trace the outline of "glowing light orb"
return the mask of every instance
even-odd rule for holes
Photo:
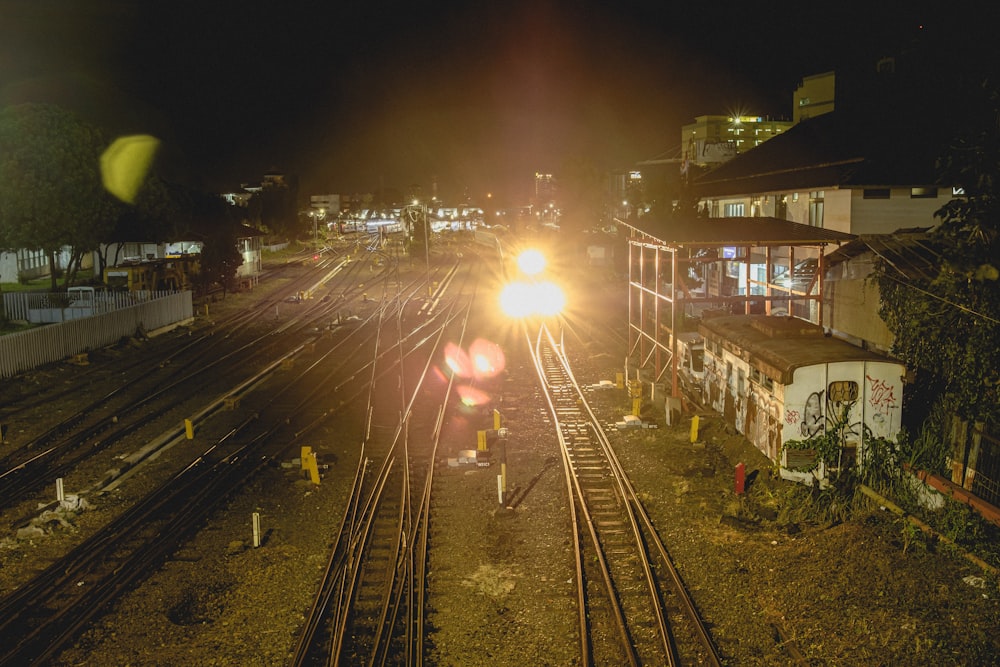
[[[500,295],[500,306],[504,313],[513,318],[520,318],[534,316],[551,316],[561,313],[566,304],[566,298],[561,288],[550,282],[532,283],[516,282],[508,285],[503,289]]]
[[[448,343],[445,348],[445,363],[452,373],[461,377],[470,377],[472,374],[472,363],[466,351],[453,343]]]
[[[517,264],[521,272],[530,276],[539,274],[546,268],[546,260],[543,254],[539,251],[535,249],[529,249],[520,253],[517,258]]]
[[[475,378],[484,378],[495,377],[505,369],[505,356],[499,345],[484,339],[476,339],[469,348],[469,355],[472,361]]]
[[[142,185],[146,179],[160,142],[155,137],[148,135],[131,135],[117,138],[100,156],[100,170],[104,187],[117,198],[127,203],[133,203]]]
[[[453,375],[463,378],[470,378],[481,379],[493,377],[501,373],[505,367],[505,355],[498,344],[484,339],[476,339],[466,350],[453,343],[449,343],[445,346],[444,357],[444,364]]]
[[[473,407],[489,403],[490,397],[487,393],[474,387],[464,385],[456,386],[456,391],[460,398],[461,403],[468,407]]]

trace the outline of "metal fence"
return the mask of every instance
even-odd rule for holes
[[[84,307],[89,307],[95,311],[91,314],[103,313],[133,306],[176,293],[175,291],[97,291],[86,294],[76,294],[65,292],[3,292],[3,307],[7,318],[11,320],[20,320],[32,322],[38,319],[35,315],[38,311],[55,310],[61,309],[70,311]],[[86,297],[88,301],[84,302],[73,298],[81,299]],[[62,319],[73,319],[66,317]]]
[[[193,317],[192,292],[177,292],[136,293],[131,304],[125,300],[120,308],[111,312],[47,325],[0,337],[0,377],[10,377],[38,366],[109,345],[140,330],[151,331]],[[10,319],[29,319],[25,317],[12,317],[8,309]]]

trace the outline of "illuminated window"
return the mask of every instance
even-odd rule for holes
[[[810,192],[809,207],[809,220],[808,225],[816,227],[822,227],[824,214],[824,191],[816,191]]]
[[[937,187],[913,187],[911,190],[911,198],[937,198]]]
[[[867,188],[863,190],[863,199],[890,199],[890,188]]]
[[[724,212],[724,217],[741,217],[745,215],[745,203],[729,203],[725,205]]]

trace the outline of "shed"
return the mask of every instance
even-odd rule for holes
[[[754,315],[711,317],[700,322],[699,331],[705,340],[704,394],[708,405],[780,467],[783,478],[811,482],[814,473],[796,470],[811,462],[816,454],[808,449],[789,449],[784,446],[789,440],[806,441],[843,425],[843,466],[862,462],[866,440],[873,437],[895,440],[901,425],[904,366],[899,362],[824,334],[821,327],[797,318]],[[820,468],[815,475],[821,478],[828,472]]]

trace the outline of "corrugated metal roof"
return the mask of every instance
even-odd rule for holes
[[[842,244],[854,239],[854,235],[827,229],[820,228],[771,217],[747,217],[703,218],[699,217],[663,219],[646,216],[633,223],[622,223],[668,246],[761,246]]]
[[[934,280],[943,261],[937,245],[927,232],[928,227],[895,231],[891,234],[863,235],[833,251],[827,255],[827,266],[831,267],[837,264],[870,252],[874,257],[883,261],[902,277],[924,281]]]
[[[935,159],[940,151],[938,141],[929,135],[928,128],[913,128],[911,119],[888,113],[852,114],[834,111],[801,122],[779,135],[717,167],[697,179],[694,184],[695,193],[700,197],[750,194],[811,189],[830,189],[842,187],[932,186],[936,182]]]
[[[799,318],[758,315],[734,315],[703,319],[698,328],[704,338],[722,343],[730,342],[740,351],[745,353],[743,358],[753,366],[773,379],[787,385],[792,383],[794,372],[797,368],[820,364],[850,361],[879,361],[897,363],[887,357],[862,349],[842,340],[824,335],[822,328]]]

